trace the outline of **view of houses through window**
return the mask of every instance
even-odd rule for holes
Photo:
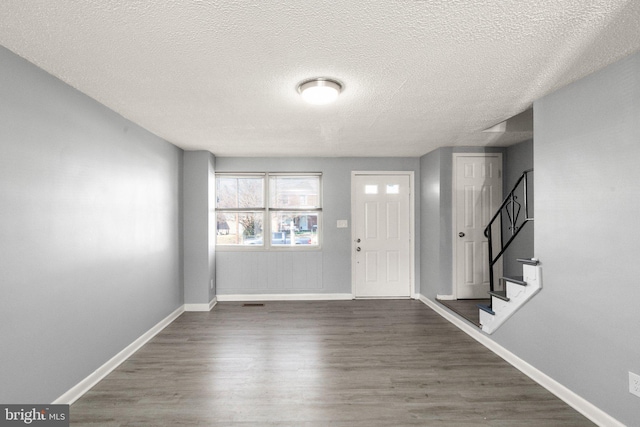
[[[321,213],[321,174],[278,174],[274,173],[236,174],[216,174],[216,198],[217,245],[274,247],[319,246],[319,240]]]

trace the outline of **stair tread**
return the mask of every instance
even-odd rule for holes
[[[510,300],[506,295],[506,290],[502,290],[504,291],[490,291],[489,294],[505,301],[509,301]]]
[[[495,315],[495,312],[489,306],[482,304],[477,304],[477,307],[482,310],[492,315]]]
[[[510,277],[502,277],[503,280],[513,283],[525,286],[528,284],[522,279],[524,279],[523,276],[514,276]]]
[[[533,265],[538,265],[539,263],[540,262],[536,259],[532,258],[517,258],[516,261],[524,264]]]

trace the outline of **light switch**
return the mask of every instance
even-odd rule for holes
[[[337,228],[348,228],[348,220],[337,220]]]

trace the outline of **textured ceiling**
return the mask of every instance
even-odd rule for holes
[[[184,149],[204,149],[221,156],[419,156],[441,146],[504,146],[532,137],[531,131],[481,132],[529,108],[534,100],[640,49],[640,0],[501,0],[297,1],[201,1],[4,0],[0,1],[0,44],[20,55],[136,123]],[[298,82],[316,76],[334,77],[344,83],[344,91],[336,103],[328,106],[306,106],[295,91]]]

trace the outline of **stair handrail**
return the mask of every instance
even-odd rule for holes
[[[529,210],[527,192],[528,194],[528,174],[533,172],[533,168],[524,171],[493,216],[484,230],[484,234],[488,241],[489,275],[490,287],[490,291],[494,292],[494,275],[493,270],[494,266],[520,232],[529,221],[533,221],[534,217],[529,217]],[[500,221],[500,252],[493,258],[493,244],[491,232],[493,224],[499,217]],[[511,236],[505,244],[503,233],[503,220],[502,211],[509,203],[511,211],[507,210],[507,215],[509,218],[509,228],[511,231]],[[516,191],[522,182],[524,182],[523,189],[523,201],[522,205],[517,200]],[[522,223],[518,227],[517,222],[522,207],[524,208],[524,218]]]

